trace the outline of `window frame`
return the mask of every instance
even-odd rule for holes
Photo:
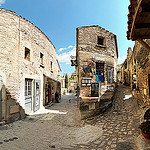
[[[97,36],[97,46],[104,47],[105,49],[106,45],[105,42],[105,38],[101,36]],[[99,44],[99,39],[103,40],[103,45]]]
[[[32,79],[25,79],[25,97],[32,97]],[[30,95],[29,93],[30,91]],[[29,85],[29,83],[30,83],[30,84]]]
[[[40,66],[43,67],[44,65],[44,55],[41,51],[40,53]]]
[[[28,60],[29,62],[30,60],[30,49],[26,47],[25,48],[24,59]]]

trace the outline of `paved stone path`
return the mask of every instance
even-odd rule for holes
[[[78,149],[85,150],[91,149],[94,150],[137,150],[136,143],[136,139],[140,132],[138,128],[138,126],[140,122],[140,118],[144,115],[143,113],[144,111],[140,109],[139,108],[135,100],[135,99],[132,98],[124,100],[122,99],[127,95],[131,95],[129,87],[123,86],[122,85],[118,87],[114,100],[112,108],[110,109],[102,115],[101,116],[95,117],[85,120],[85,124],[89,124],[94,125],[94,126],[103,128],[104,131],[102,136],[98,139],[93,142],[89,143],[87,144],[89,145],[78,145]]]
[[[55,110],[61,112],[67,112],[67,114],[61,114],[57,113],[53,114],[51,113],[32,116],[27,117],[25,120],[17,121],[11,124],[2,127],[1,125],[0,130],[0,150],[52,150],[50,149],[60,150],[77,149],[73,147],[77,147],[79,145],[88,143],[92,141],[94,141],[101,136],[103,132],[101,128],[94,126],[90,125],[86,125],[82,127],[79,125],[81,124],[80,115],[77,107],[77,103],[75,97],[72,95],[68,95],[63,97],[61,103],[57,103],[50,107],[48,108],[51,110]],[[71,99],[71,103],[70,104],[69,99]]]
[[[67,114],[53,114],[51,113],[32,116],[27,117],[25,120],[17,121],[11,124],[4,126],[0,126],[0,150],[133,150],[137,150],[135,138],[139,135],[139,131],[138,127],[140,120],[140,116],[143,116],[143,110],[140,110],[137,105],[135,100],[132,98],[125,100],[122,99],[127,95],[131,94],[129,88],[124,86],[119,86],[116,93],[112,108],[110,109],[102,115],[85,120],[81,122],[80,119],[80,115],[77,106],[76,101],[74,96],[69,95],[62,97],[61,103],[54,104],[54,105],[48,108],[51,110],[58,110],[61,112],[67,112]],[[69,99],[71,99],[71,103],[69,103]]]

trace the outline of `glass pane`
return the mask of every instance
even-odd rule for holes
[[[31,91],[28,91],[28,95],[31,95]]]
[[[39,84],[40,83],[36,82],[36,89],[39,89]]]
[[[28,86],[28,90],[31,90],[31,86]]]
[[[27,96],[27,91],[25,89],[25,96]]]

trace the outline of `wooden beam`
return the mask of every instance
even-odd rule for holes
[[[137,39],[138,42],[146,49],[150,52],[150,47],[146,42],[141,39]]]
[[[131,24],[132,24],[130,35],[130,37],[128,38],[132,39],[134,27],[134,25],[138,12],[140,5],[142,1],[143,0],[139,0],[139,2],[136,8],[136,10],[133,16],[133,20]],[[130,11],[130,10],[129,9],[129,11]]]
[[[150,28],[150,23],[142,23],[138,24],[135,24],[135,29],[142,28]]]
[[[135,35],[130,38],[134,41],[138,39],[150,39],[150,35]]]

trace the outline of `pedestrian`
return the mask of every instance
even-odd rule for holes
[[[55,96],[56,102],[59,103],[59,95],[56,90]]]

